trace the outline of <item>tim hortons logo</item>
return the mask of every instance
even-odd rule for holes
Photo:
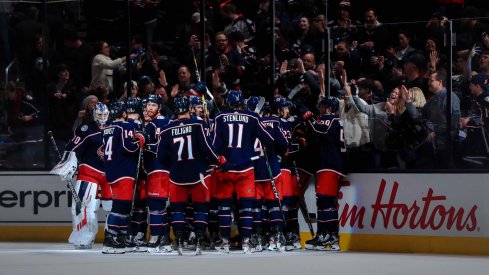
[[[339,209],[340,215],[340,223],[341,227],[348,226],[363,229],[369,221],[365,221],[366,211],[372,211],[370,226],[373,230],[378,226],[383,226],[384,229],[392,228],[399,229],[403,228],[437,230],[441,228],[445,228],[449,230],[466,231],[472,232],[477,230],[477,218],[476,213],[478,206],[474,205],[468,211],[462,207],[456,208],[457,207],[447,205],[447,196],[435,195],[433,189],[429,188],[425,196],[421,197],[420,200],[414,200],[410,205],[405,203],[400,203],[396,201],[399,183],[394,181],[390,194],[385,190],[387,185],[386,181],[382,179],[375,202],[371,206],[371,210],[363,206],[351,205],[348,203],[341,204]],[[339,199],[343,198],[343,193],[340,191]],[[348,186],[349,182],[341,184]]]

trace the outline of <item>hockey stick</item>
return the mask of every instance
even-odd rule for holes
[[[132,200],[131,205],[131,216],[132,218],[132,213],[134,210],[135,201],[136,197],[138,183],[139,177],[139,173],[141,165],[143,153],[143,148],[141,148],[139,149],[137,165],[134,179],[134,183]]]
[[[260,114],[261,111],[265,103],[265,99],[264,97],[260,97],[260,99],[255,108],[254,112],[258,114]]]
[[[263,148],[263,152],[265,156],[265,160],[268,172],[274,193],[276,199],[279,205],[279,209],[282,215],[285,228],[287,225],[285,215],[283,209],[282,204],[280,200],[279,193],[277,189],[273,175],[270,164],[268,158],[267,152],[264,146]]]
[[[196,77],[198,81],[201,81],[201,78],[198,66],[196,59],[194,50],[192,49],[193,58],[196,70]],[[206,89],[206,93],[212,101],[217,109],[218,112],[221,112],[216,101],[215,101],[214,97],[207,87],[207,85],[205,85]],[[205,101],[205,98],[203,94],[202,96],[204,111],[206,112],[207,118],[209,115]]]
[[[304,198],[304,194],[300,193],[298,197],[299,203],[299,208],[303,216],[305,221],[307,224],[312,238],[314,238],[315,233],[314,230],[307,206],[307,205]],[[296,176],[297,184],[299,184],[300,180],[300,175],[295,162],[294,160],[293,163],[294,172]]]
[[[67,181],[67,186],[70,191],[71,191],[73,198],[75,202],[75,206],[76,214],[80,214],[82,206],[82,202],[76,191],[76,190],[70,178]],[[47,133],[49,137],[53,147],[58,156],[59,161],[61,161],[62,157],[54,138],[52,131],[48,131],[48,133]]]

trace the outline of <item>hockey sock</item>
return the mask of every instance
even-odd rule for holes
[[[206,231],[208,217],[208,213],[209,207],[208,203],[199,202],[195,202],[194,205],[195,212],[194,227],[196,232],[203,233]]]
[[[211,198],[210,204],[209,209],[210,207],[208,218],[208,226],[210,235],[212,236],[213,233],[217,233],[219,229],[218,212],[218,200],[215,198]]]
[[[266,233],[270,232],[270,227],[269,212],[268,207],[266,204],[262,204],[261,215],[262,213],[262,227],[263,231],[262,232]]]
[[[268,205],[270,221],[270,226],[273,228],[280,230],[280,232],[283,232],[283,218],[282,213],[280,210],[279,204],[277,200],[266,200],[266,204]]]
[[[151,197],[147,199],[147,203],[149,211],[149,220],[151,235],[154,236],[159,235],[163,235],[166,233],[166,229],[168,225],[166,206],[167,198],[155,198]]]
[[[241,227],[241,229],[240,233],[242,238],[250,238],[251,236],[253,221],[253,207],[254,199],[250,198],[240,198],[239,201],[239,219]]]
[[[253,215],[253,233],[258,233],[258,234],[262,232],[262,200],[260,199],[256,199],[254,200]]]
[[[195,213],[194,205],[190,199],[190,197],[186,205],[185,212],[185,218],[187,223],[192,227],[194,226],[193,223],[194,223]]]
[[[185,212],[186,202],[171,202],[172,212],[172,224],[173,230],[176,235],[176,232],[181,232],[183,233],[185,229]]]
[[[287,226],[286,230],[287,232],[291,232],[298,233],[299,231],[298,213],[297,202],[297,198],[296,196],[293,196],[289,197],[284,197],[283,204],[285,206],[286,210],[286,222]]]
[[[232,199],[221,199],[219,202],[218,212],[219,220],[219,226],[220,234],[222,238],[229,238],[231,231],[230,225],[232,220],[231,213],[231,207]]]
[[[136,235],[139,231],[146,235],[147,227],[147,216],[148,214],[145,201],[143,200],[138,200],[136,201],[135,201],[133,213],[131,219],[130,233]]]
[[[110,233],[115,235],[122,234],[126,235],[128,229],[129,223],[128,219],[131,208],[131,201],[113,200],[112,209],[107,218],[107,231]]]
[[[317,217],[318,227],[320,223],[323,226],[322,231],[317,230],[320,232],[327,233],[337,232],[338,224],[338,212],[336,206],[336,198],[331,196],[323,195],[317,195],[318,219]]]

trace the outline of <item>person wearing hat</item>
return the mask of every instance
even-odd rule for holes
[[[461,142],[461,163],[462,167],[471,168],[478,168],[487,167],[489,159],[488,160],[489,154],[488,129],[487,125],[489,112],[489,76],[481,74],[477,74],[471,78],[469,87],[472,95],[474,96],[473,107],[473,113],[471,116],[460,119],[461,128],[465,131],[460,136],[464,138]]]

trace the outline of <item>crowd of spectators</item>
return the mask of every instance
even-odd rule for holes
[[[222,104],[222,97],[229,89],[240,89],[247,95],[263,96],[270,100],[277,95],[286,96],[297,106],[304,106],[319,114],[318,102],[329,94],[341,99],[340,115],[343,123],[347,153],[348,169],[355,171],[365,169],[422,169],[486,167],[487,148],[466,149],[482,142],[467,144],[470,132],[464,119],[476,115],[471,78],[474,74],[489,75],[489,27],[483,19],[489,12],[485,1],[426,1],[424,8],[410,2],[374,3],[363,1],[277,0],[274,36],[276,44],[276,66],[271,65],[270,0],[207,0],[205,13],[206,35],[200,38],[200,0],[177,1],[131,0],[131,60],[126,60],[127,21],[124,1],[88,1],[81,1],[79,14],[67,2],[49,5],[49,18],[42,19],[39,14],[40,6],[28,4],[0,3],[0,65],[3,69],[15,57],[18,61],[18,80],[6,82],[5,97],[1,102],[6,118],[0,127],[0,143],[43,139],[43,131],[52,130],[61,147],[70,137],[74,122],[81,119],[94,99],[106,102],[133,97],[145,98],[150,92],[160,94],[165,104],[164,113],[171,116],[172,98],[193,88],[199,77],[205,79],[218,104]],[[450,21],[456,34],[453,61],[449,59],[444,40]],[[24,143],[19,150],[29,152],[28,160],[34,163],[47,163],[41,149],[27,150]],[[447,76],[452,69],[451,106],[447,106]],[[126,62],[131,62],[131,91],[128,95]],[[43,45],[47,45],[48,76],[44,74]],[[42,36],[43,19],[49,24],[47,34]],[[447,120],[447,108],[451,109],[451,121]],[[326,69],[330,47],[330,70]],[[331,40],[328,44],[326,32],[329,28]],[[467,157],[476,157],[478,161],[465,161]],[[80,24],[81,13],[87,25]],[[274,84],[269,80],[274,71]],[[206,56],[200,56],[203,48]]]

